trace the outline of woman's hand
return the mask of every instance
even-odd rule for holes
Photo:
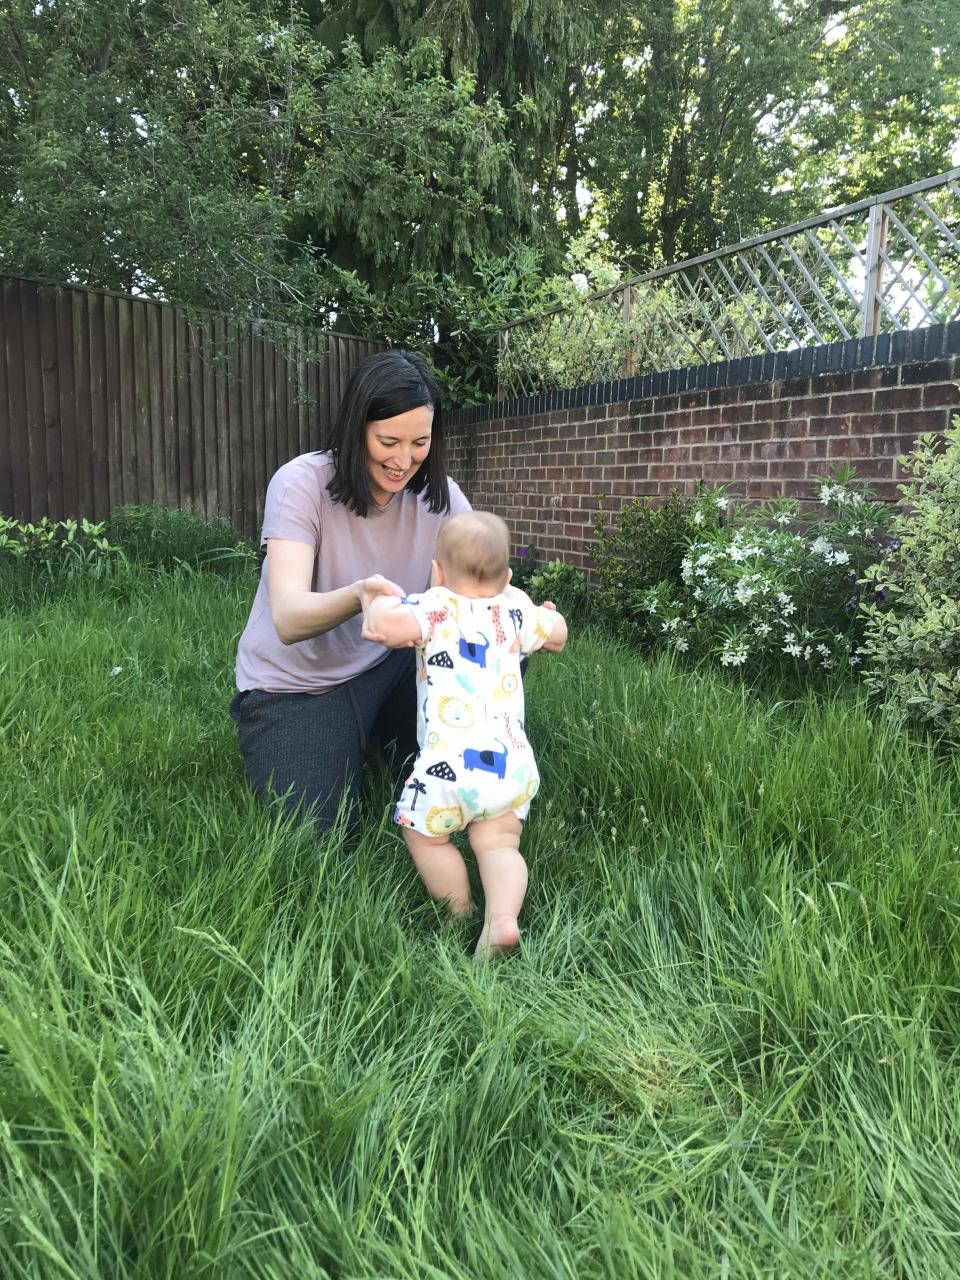
[[[379,643],[385,643],[385,637],[381,634],[370,630],[368,623],[370,605],[377,597],[384,596],[403,597],[405,593],[399,586],[381,575],[377,574],[357,581],[354,585],[363,619],[363,623],[361,635],[363,639]]]

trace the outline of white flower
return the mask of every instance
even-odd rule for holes
[[[784,634],[783,639],[786,644],[791,644],[795,643],[796,636],[791,630],[787,630]]]
[[[716,499],[716,505],[721,511],[725,511],[729,504],[729,500],[723,496],[718,496]]]
[[[872,527],[865,527],[863,531],[864,538],[870,538],[873,534],[874,531]]]
[[[830,556],[832,555],[833,549],[828,539],[821,535],[810,545],[810,551],[814,554],[818,554],[829,560]]]
[[[701,599],[703,594],[703,593],[700,587],[694,587],[692,594],[695,599]]]
[[[747,604],[755,596],[755,591],[744,580],[738,583],[735,592],[735,597],[739,604]]]
[[[832,486],[828,484],[823,484],[819,491],[820,502],[825,505],[829,503],[833,494]]]
[[[796,606],[793,602],[788,600],[786,603],[782,604],[782,612],[787,618],[796,612]]]
[[[746,661],[747,651],[744,647],[736,650],[727,650],[722,653],[720,661],[722,665],[740,666]]]
[[[738,544],[734,543],[730,547],[728,552],[730,559],[736,562],[742,562],[746,557],[745,553]]]
[[[853,537],[859,536],[859,530],[857,526],[851,526],[848,532],[848,536]]]
[[[698,510],[693,513],[693,523],[698,526],[702,525],[705,520],[705,516],[703,512]]]
[[[850,557],[848,552],[844,550],[836,550],[830,559],[830,562],[836,565],[849,563]]]
[[[831,652],[828,646],[824,644],[820,644],[816,646],[816,648],[818,653],[825,657],[829,657]]]
[[[791,517],[789,513],[785,512],[782,512],[776,516],[776,522],[782,526],[784,526],[790,523]]]
[[[803,653],[804,658],[808,660],[811,656],[812,652],[812,647],[808,645],[804,648]]]
[[[686,652],[689,647],[687,640],[680,636],[674,638],[674,645],[677,650],[681,652]]]
[[[123,670],[123,666],[115,666],[110,672],[110,676],[114,677],[120,674]]]
[[[784,646],[783,652],[791,656],[796,657],[801,656],[802,652],[801,647],[797,644],[791,643]]]
[[[850,665],[856,665],[860,663],[861,659],[859,655],[854,654],[849,657],[848,661]]]
[[[768,635],[772,629],[770,624],[761,621],[754,629],[755,634],[759,636],[764,637]]]

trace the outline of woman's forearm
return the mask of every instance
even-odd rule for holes
[[[271,600],[271,613],[278,636],[284,644],[291,644],[326,633],[361,612],[360,583],[355,583],[329,592],[290,590]]]

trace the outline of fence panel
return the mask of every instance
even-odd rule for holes
[[[0,282],[0,513],[23,520],[85,516],[99,521],[122,503],[146,503],[228,518],[248,536],[258,533],[267,483],[275,468],[299,452],[324,447],[348,377],[362,358],[388,344],[334,333],[308,333],[291,327],[265,333],[249,323],[222,316],[195,316],[176,306],[110,293],[8,278]]]
[[[946,323],[960,318],[960,173],[957,169],[636,278],[570,305],[510,323],[500,330],[498,367],[499,399],[512,399],[545,391],[822,344]]]

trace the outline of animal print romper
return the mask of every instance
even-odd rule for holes
[[[423,639],[417,647],[419,753],[402,791],[393,820],[429,836],[443,836],[464,828],[468,823],[513,811],[523,821],[540,783],[535,758],[524,732],[524,699],[519,659],[539,649],[551,636],[553,613],[534,604],[522,592],[485,598],[466,598],[443,587],[434,587],[419,595],[404,598],[420,624]]]

